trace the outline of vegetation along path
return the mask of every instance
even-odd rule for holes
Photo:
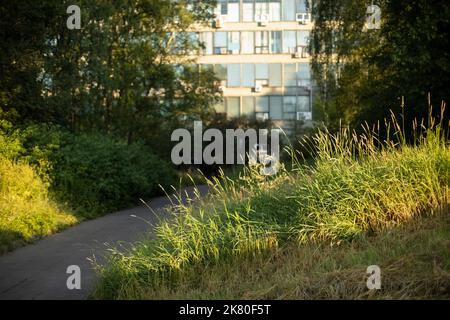
[[[149,226],[154,225],[164,214],[162,209],[172,202],[167,196],[151,199],[147,204],[152,210],[145,206],[125,210],[96,219],[82,223],[63,232],[59,233],[0,257],[0,299],[87,299],[95,284],[96,278],[90,259],[94,257],[98,260],[107,252],[109,245],[116,245],[121,242],[124,247],[127,243],[137,240],[148,230]],[[69,274],[65,273],[70,265],[78,265],[81,270],[81,289],[69,290],[66,285]],[[199,186],[201,194],[206,194],[207,187]],[[193,188],[185,189],[190,196],[193,192]]]

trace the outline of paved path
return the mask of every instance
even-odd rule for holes
[[[88,258],[96,257],[101,259],[109,245],[117,245],[120,241],[125,245],[137,240],[141,237],[160,219],[156,216],[164,217],[161,208],[170,204],[170,200],[166,197],[158,197],[147,203],[157,214],[145,206],[122,211],[93,220],[85,222],[59,233],[0,257],[0,300],[11,299],[86,299],[95,285],[96,275]],[[67,277],[66,270],[69,265],[78,265],[81,269],[81,290],[68,290],[66,285]],[[208,189],[204,186],[199,187],[202,194],[206,194]],[[188,193],[192,195],[192,188],[187,188]]]

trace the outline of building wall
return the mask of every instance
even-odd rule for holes
[[[313,87],[311,83],[310,60],[308,53],[309,35],[313,26],[308,9],[308,1],[300,0],[221,0],[215,12],[218,20],[210,26],[198,27],[199,36],[205,47],[198,61],[202,68],[213,68],[220,79],[225,101],[216,107],[216,111],[226,113],[229,118],[245,115],[270,118],[287,129],[299,118],[307,120],[312,119],[312,107]],[[296,18],[306,18],[301,24]],[[260,23],[264,19],[268,23]],[[260,86],[260,90],[254,89]]]

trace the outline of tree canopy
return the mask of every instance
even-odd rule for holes
[[[214,75],[210,72],[202,72],[195,67],[189,54],[199,49],[201,44],[190,30],[192,25],[210,22],[215,1],[161,0],[79,1],[78,5],[81,9],[81,30],[69,30],[65,24],[69,16],[66,12],[69,3],[52,1],[31,2],[19,0],[11,2],[3,2],[0,6],[1,51],[0,100],[3,116],[21,122],[25,121],[54,122],[77,132],[101,132],[126,139],[130,142],[142,139],[151,140],[153,134],[158,136],[165,127],[172,125],[187,114],[202,117],[217,99]],[[177,59],[184,64],[177,65]]]
[[[365,121],[373,123],[386,117],[390,110],[399,113],[403,97],[406,117],[426,117],[429,93],[433,104],[437,110],[442,101],[448,101],[450,93],[450,60],[448,31],[450,26],[450,4],[446,1],[433,0],[401,1],[382,0],[370,2],[359,0],[317,0],[313,8],[316,22],[312,37],[313,66],[320,91],[317,106],[317,114],[331,127],[338,125],[341,118],[343,123],[356,126]],[[364,28],[367,15],[367,6],[373,3],[381,8],[381,28],[370,30]]]

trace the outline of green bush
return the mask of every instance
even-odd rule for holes
[[[60,198],[77,207],[81,215],[88,217],[92,217],[130,205],[138,203],[140,198],[148,198],[162,192],[160,185],[167,187],[175,182],[175,173],[169,164],[161,160],[142,145],[138,144],[128,145],[100,135],[86,135],[73,137],[71,143],[60,148],[55,156],[56,160],[53,169],[54,182],[53,186]]]
[[[72,214],[66,213],[49,197],[48,190],[48,184],[44,182],[29,164],[25,163],[19,163],[6,159],[0,159],[0,254],[12,249],[17,246],[23,244],[53,233],[65,227],[75,224],[77,220]]]
[[[163,161],[144,145],[137,143],[130,145],[101,134],[75,135],[57,126],[48,124],[34,124],[18,130],[14,134],[21,143],[21,148],[17,153],[35,168],[42,178],[48,177],[51,184],[51,189],[59,201],[66,203],[76,211],[82,217],[91,218],[132,205],[139,203],[139,198],[148,198],[162,193],[162,189],[158,186],[168,187],[176,182],[176,174],[171,165]],[[11,148],[11,153],[16,149]]]

